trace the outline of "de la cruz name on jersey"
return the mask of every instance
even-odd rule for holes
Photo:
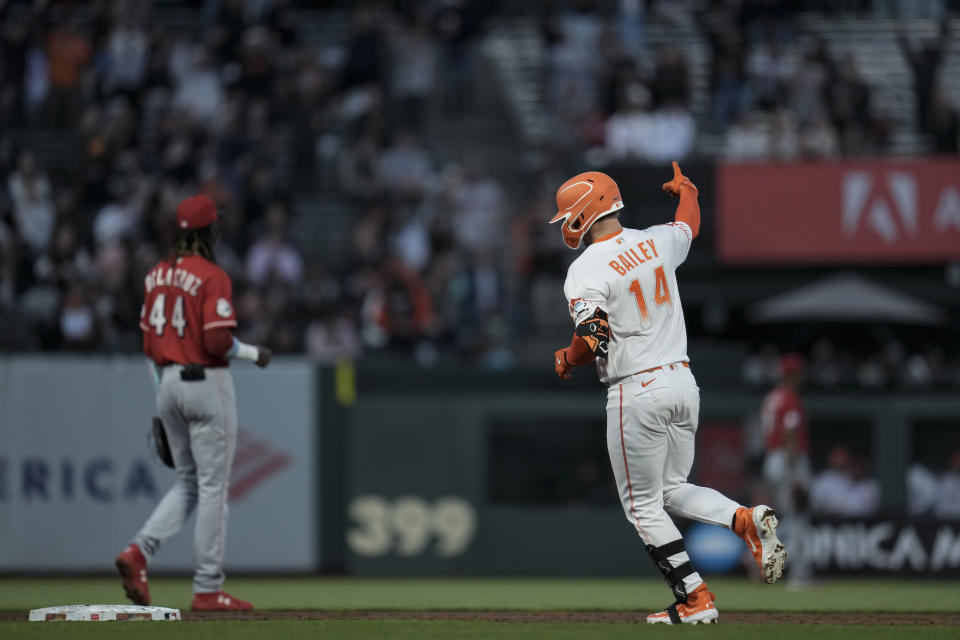
[[[232,285],[228,275],[220,268],[201,256],[184,256],[172,265],[164,260],[149,271],[144,280],[144,304],[141,310],[140,327],[143,332],[145,353],[158,364],[200,364],[206,366],[227,366],[227,360],[211,355],[205,348],[203,338],[204,331],[219,328],[235,328],[237,324],[232,301]]]

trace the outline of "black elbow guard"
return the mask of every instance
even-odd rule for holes
[[[576,335],[580,336],[587,344],[591,351],[598,357],[606,358],[608,354],[609,343],[610,339],[610,329],[608,321],[608,314],[598,308],[595,313],[576,327]]]

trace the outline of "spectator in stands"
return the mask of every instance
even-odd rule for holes
[[[206,127],[214,128],[219,125],[219,120],[223,113],[224,91],[219,74],[212,64],[208,53],[201,47],[195,47],[188,53],[183,54],[187,57],[184,66],[173,71],[176,84],[172,105],[182,110],[193,120]]]
[[[340,189],[346,193],[361,199],[368,199],[374,196],[378,191],[377,175],[380,161],[380,152],[375,137],[372,133],[365,133],[357,140],[342,151],[337,160],[337,172]]]
[[[52,124],[63,127],[72,124],[76,118],[80,87],[88,64],[92,56],[92,49],[87,35],[81,30],[76,17],[69,9],[62,5],[54,8],[51,18],[54,24],[46,40],[46,55],[49,65],[50,92],[49,99],[49,119]]]
[[[594,72],[605,73],[605,69],[596,69],[593,54],[597,42],[593,41],[596,25],[589,16],[577,16],[564,20],[551,16],[545,25],[548,48],[547,75],[547,103],[560,122],[574,123],[587,112],[596,99],[596,92],[601,89],[594,82]],[[607,69],[619,75],[619,65],[615,62]],[[606,52],[611,53],[608,46]]]
[[[16,170],[8,176],[7,187],[13,203],[13,212],[18,231],[30,249],[37,255],[42,254],[49,245],[55,222],[55,216],[52,187],[45,173],[37,165],[36,157],[32,151],[26,149],[20,153]]]
[[[816,514],[838,517],[865,517],[875,514],[879,508],[880,496],[879,483],[867,475],[864,458],[851,456],[845,446],[835,446],[828,454],[829,468],[815,476],[811,489],[811,506]]]
[[[781,79],[789,85],[789,103],[794,116],[799,125],[803,127],[825,114],[824,97],[824,91],[832,75],[827,55],[823,50],[822,42],[818,49],[805,54],[795,68],[791,69],[789,79]]]
[[[812,510],[816,513],[826,515],[841,516],[846,514],[846,496],[852,485],[851,470],[852,459],[848,449],[843,446],[834,446],[828,453],[828,468],[816,474],[811,485],[810,498]]]
[[[352,361],[358,359],[361,353],[361,343],[356,328],[356,323],[353,318],[338,314],[330,314],[313,319],[307,328],[305,341],[307,355],[313,361],[319,364],[333,364],[345,360]]]
[[[268,208],[266,216],[266,235],[251,246],[246,263],[246,272],[248,280],[256,286],[262,286],[272,282],[278,282],[295,287],[300,285],[303,273],[302,259],[297,249],[287,240],[287,212],[285,207],[280,201],[275,201]]]
[[[908,470],[906,476],[906,496],[907,514],[913,517],[929,515],[938,499],[939,482],[936,476],[926,466],[916,461]]]
[[[768,154],[772,158],[783,161],[795,160],[800,152],[800,142],[798,128],[792,113],[789,109],[781,108],[774,113],[770,130]]]
[[[950,466],[940,479],[933,511],[936,516],[943,518],[960,518],[960,448],[950,453],[949,462]]]
[[[388,243],[387,235],[389,220],[389,215],[386,203],[382,202],[375,202],[367,210],[353,229],[352,248],[352,258],[358,267],[377,264],[382,254],[382,250]]]
[[[15,298],[15,285],[13,281],[12,271],[9,267],[4,255],[0,254],[0,309],[5,309],[10,307],[14,304]],[[2,234],[2,227],[0,227],[0,234]]]
[[[844,515],[854,517],[868,517],[876,514],[880,506],[880,487],[878,481],[868,475],[866,460],[860,456],[853,456],[851,463],[851,483],[847,497]]]
[[[463,172],[462,181],[456,182],[451,195],[453,210],[450,214],[453,221],[452,230],[457,246],[470,255],[496,252],[502,245],[502,239],[490,230],[504,228],[508,211],[506,197],[496,180],[484,174],[474,167],[467,167]]]
[[[917,115],[921,132],[930,133],[932,105],[941,66],[946,55],[950,41],[949,20],[941,20],[941,30],[937,41],[925,43],[921,48],[916,48],[908,41],[905,31],[900,31],[899,40],[903,53],[913,72],[913,80]]]
[[[806,126],[800,130],[800,152],[803,157],[811,159],[822,159],[836,157],[839,153],[839,144],[835,132],[824,116],[818,115]]]
[[[428,222],[422,212],[422,208],[402,208],[401,211],[406,214],[403,219],[397,218],[391,240],[391,248],[394,255],[407,267],[417,272],[422,272],[428,265],[431,258],[431,251],[428,227]]]
[[[248,98],[266,100],[277,99],[274,90],[277,75],[276,61],[278,53],[275,49],[273,38],[271,32],[263,26],[253,26],[245,31],[241,43],[239,59],[240,74],[235,86]]]
[[[688,75],[688,65],[682,53],[674,47],[668,46],[661,50],[655,73],[650,86],[654,108],[670,105],[688,106],[690,101],[690,93]]]
[[[943,91],[938,89],[933,94],[928,123],[928,131],[933,140],[933,153],[955,155],[960,153],[960,118]]]
[[[721,130],[725,129],[743,110],[748,108],[750,100],[747,78],[747,53],[744,43],[744,37],[729,5],[722,3],[710,3],[707,10],[699,16],[701,29],[707,36],[711,49],[711,70],[710,85],[713,107],[713,124]]]
[[[672,159],[684,159],[692,149],[696,133],[696,125],[688,110],[676,103],[669,103],[655,111],[650,111],[650,91],[643,85],[638,83],[628,87],[624,94],[625,106],[607,120],[605,139],[608,152],[613,159],[635,158],[654,163],[668,162]]]
[[[397,135],[393,144],[381,152],[377,170],[377,177],[380,187],[401,199],[418,197],[424,193],[433,170],[433,164],[429,154],[418,137],[410,132],[402,132]]]
[[[81,285],[73,285],[66,295],[59,316],[59,326],[62,343],[65,348],[70,349],[86,350],[94,347],[97,337],[97,318],[86,291]]]
[[[134,97],[142,86],[146,76],[149,51],[149,43],[147,33],[131,12],[125,12],[110,34],[106,47],[106,71],[104,77],[105,88],[109,91],[117,91]]]
[[[64,220],[56,231],[49,255],[41,257],[36,264],[37,269],[51,274],[53,279],[63,287],[73,282],[88,282],[93,278],[94,266],[92,258],[86,247],[81,244],[75,226],[70,222]]]
[[[796,73],[797,63],[793,55],[786,52],[780,44],[774,40],[754,48],[747,59],[747,69],[750,91],[755,105],[762,110],[772,110],[784,101],[787,86]]]
[[[386,61],[387,48],[383,30],[383,17],[375,6],[370,4],[360,4],[351,17],[351,34],[347,45],[346,58],[342,82],[344,88],[362,87],[368,85],[382,85],[387,66]]]
[[[406,268],[397,259],[388,259],[380,269],[372,286],[368,291],[363,303],[364,310],[365,336],[382,335],[385,340],[377,337],[367,342],[372,346],[387,346],[407,350],[419,346],[433,334],[434,324],[434,306],[427,289],[418,274]]]
[[[619,0],[617,4],[617,14],[614,20],[618,38],[632,58],[638,57],[643,54],[645,45],[644,40],[645,35],[643,28],[646,8],[644,0]]]
[[[439,64],[444,107],[451,112],[462,112],[469,102],[474,84],[473,61],[473,50],[470,46],[480,27],[488,3],[478,2],[455,2],[438,2],[433,15],[434,33],[440,48]]]
[[[727,129],[725,145],[723,154],[726,159],[737,161],[746,161],[763,159],[771,155],[770,145],[774,142],[763,124],[745,109],[734,124]]]
[[[839,133],[839,141],[845,155],[856,155],[865,149],[867,132],[871,120],[869,90],[859,77],[853,60],[849,59],[839,66],[837,77],[830,80],[825,86],[826,100],[830,121]]]
[[[0,124],[17,125],[23,121],[24,107],[24,92],[27,69],[28,41],[30,36],[29,25],[15,20],[8,19],[11,3],[5,2],[0,5],[0,67]]]
[[[436,46],[429,33],[429,26],[424,15],[417,15],[402,28],[394,46],[392,83],[393,96],[397,104],[399,125],[419,133],[423,133],[429,97],[434,93],[436,82],[437,51]]]
[[[114,180],[113,197],[97,214],[93,224],[94,237],[99,245],[106,245],[132,236],[139,225],[142,212],[144,198],[149,194],[145,189],[138,194],[135,183],[131,181]]]

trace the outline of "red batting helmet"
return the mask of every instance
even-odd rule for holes
[[[783,377],[797,373],[802,373],[805,369],[806,365],[806,361],[802,354],[794,352],[788,352],[781,356],[778,367],[780,376]]]
[[[559,188],[556,195],[558,211],[550,222],[554,223],[563,220],[561,228],[564,242],[568,247],[575,250],[580,246],[582,238],[595,221],[624,207],[617,184],[607,174],[593,171],[579,174],[568,180]]]

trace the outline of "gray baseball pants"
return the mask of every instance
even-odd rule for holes
[[[194,572],[193,589],[195,593],[207,593],[219,591],[224,580],[223,569],[227,526],[229,481],[235,452],[237,432],[237,414],[233,380],[228,368],[206,368],[204,381],[181,381],[181,365],[172,365],[163,368],[156,397],[157,412],[164,425],[176,470],[176,483],[161,500],[142,528],[133,539],[149,561],[163,542],[179,531],[196,508],[197,513],[193,554]]]

